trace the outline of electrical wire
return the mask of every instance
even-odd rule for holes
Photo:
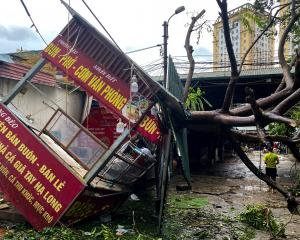
[[[105,27],[100,21],[97,16],[96,16],[92,10],[85,1],[86,0],[82,0],[82,1],[87,8],[93,16],[103,29],[113,42],[120,51],[124,54],[122,50],[113,38]]]
[[[33,20],[23,0],[20,0],[20,1],[23,6],[23,7],[25,10],[32,23],[32,26],[30,27],[34,27],[36,31],[42,40],[46,45],[48,45],[47,43],[41,34]]]

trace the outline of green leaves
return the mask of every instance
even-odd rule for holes
[[[251,205],[247,205],[246,210],[241,213],[238,217],[238,219],[242,222],[246,223],[255,228],[260,230],[271,231],[273,235],[284,237],[285,235],[285,230],[284,226],[276,221],[270,209],[264,205],[258,204],[249,204]]]
[[[186,109],[187,109],[191,111],[204,111],[204,105],[206,105],[211,108],[212,106],[209,102],[209,101],[205,99],[204,94],[205,96],[205,92],[200,89],[199,87],[196,89],[190,87],[189,89],[189,93],[186,101],[185,104]]]
[[[268,131],[270,135],[278,135],[291,137],[297,129],[294,128],[288,125],[287,124],[274,122],[268,125]],[[298,104],[295,106],[286,113],[286,116],[298,122],[300,121],[300,104]]]

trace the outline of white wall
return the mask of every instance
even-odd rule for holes
[[[71,116],[80,122],[81,118],[84,100],[84,94],[78,90],[71,94],[66,93],[73,88],[69,86],[67,90],[62,88],[46,86],[44,85],[35,84],[36,88],[37,87],[47,95],[47,97],[44,96],[36,90],[31,86],[27,84],[27,90],[25,94],[20,93],[12,100],[12,104],[25,116],[31,115],[31,118],[33,119],[33,123],[39,130],[45,125],[54,112],[47,104],[51,106],[56,109],[58,108],[49,99],[56,103],[59,107],[65,111]],[[0,97],[2,98],[10,92],[17,81],[4,79],[0,79]]]

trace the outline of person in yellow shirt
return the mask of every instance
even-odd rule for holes
[[[277,155],[273,152],[273,148],[269,146],[268,151],[263,158],[263,160],[266,166],[265,171],[266,169],[266,175],[274,181],[276,182],[277,172],[277,164],[279,163],[279,159]],[[272,190],[270,186],[269,188],[269,192],[271,189],[273,194],[273,188]]]

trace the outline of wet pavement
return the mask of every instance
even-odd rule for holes
[[[277,192],[272,193],[268,192],[268,188],[266,184],[258,179],[237,157],[231,157],[222,162],[218,162],[211,166],[200,170],[192,174],[192,191],[185,192],[185,194],[208,199],[209,204],[203,210],[213,213],[222,214],[222,216],[234,217],[244,210],[246,205],[251,204],[264,204],[272,210],[273,214],[278,221],[286,225],[286,231],[287,239],[300,239],[300,216],[291,215],[286,207],[286,202],[283,196]],[[278,167],[278,175],[277,182],[282,186],[287,189],[294,184],[290,175],[294,174],[296,166],[293,157],[289,155],[280,155],[280,163]],[[262,155],[257,150],[246,154],[258,168],[260,165],[264,172],[264,164],[262,160]],[[168,196],[179,193],[176,190],[176,185],[185,184],[184,179],[179,175],[175,175],[169,188]],[[219,228],[218,233],[207,238],[194,238],[197,239],[231,239],[226,237],[226,230],[221,234],[223,228]],[[261,231],[257,231],[254,239],[270,239],[270,233]]]

